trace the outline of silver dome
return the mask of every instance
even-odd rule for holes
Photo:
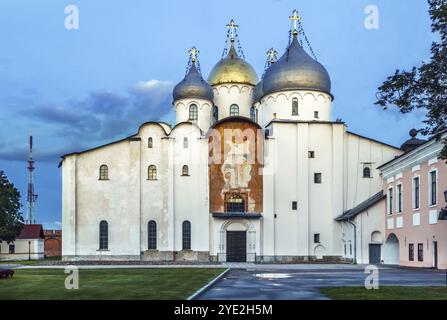
[[[188,72],[182,81],[176,85],[173,91],[173,97],[174,101],[181,99],[190,98],[199,98],[208,100],[213,101],[214,95],[213,91],[210,85],[203,79],[194,62],[192,64]]]
[[[264,95],[276,92],[288,90],[310,90],[321,91],[330,94],[331,90],[331,83],[329,75],[324,66],[309,56],[299,44],[296,36],[294,34],[292,42],[282,57],[266,71],[263,81],[263,91]]]
[[[255,103],[259,101],[263,96],[263,80],[261,80],[255,87],[253,93],[253,100]]]

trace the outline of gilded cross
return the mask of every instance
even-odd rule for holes
[[[235,38],[235,34],[236,30],[239,26],[236,24],[235,23],[233,19],[231,19],[230,23],[225,26],[230,30],[231,41],[232,40],[233,42]]]
[[[297,28],[299,20],[300,22],[302,18],[299,15],[298,11],[296,10],[294,10],[292,14],[293,15],[288,18],[292,21],[293,21],[293,34],[296,35],[298,34]]]
[[[190,56],[192,62],[196,62],[197,58],[197,56],[199,52],[195,47],[193,47],[187,52],[191,55]]]
[[[270,65],[276,61],[277,59],[277,51],[273,49],[275,48],[271,48],[267,51],[268,61],[269,65]]]

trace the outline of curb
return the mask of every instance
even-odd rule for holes
[[[230,269],[229,267],[217,276],[207,284],[202,287],[186,299],[187,300],[194,300],[203,294],[215,283],[219,280],[226,275],[226,274]]]

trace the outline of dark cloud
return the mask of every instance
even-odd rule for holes
[[[37,133],[39,141],[35,155],[36,161],[57,161],[60,155],[71,152],[79,151],[135,133],[140,124],[149,120],[158,120],[171,112],[172,90],[172,83],[166,81],[150,80],[146,82],[141,82],[129,89],[123,94],[111,92],[93,92],[83,99],[71,99],[59,104],[41,104],[25,107],[15,112],[17,117],[22,117],[29,122],[30,127],[39,128]],[[12,142],[0,141],[0,159],[7,160],[19,160],[26,161],[28,149],[24,138],[22,145],[11,147]]]

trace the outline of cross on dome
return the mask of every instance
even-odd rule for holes
[[[292,16],[289,17],[289,21],[290,19],[293,23],[293,35],[298,35],[298,22],[302,20],[303,19],[299,16],[299,12],[295,9],[292,13]]]
[[[188,52],[190,56],[191,62],[196,62],[197,60],[197,56],[199,52],[200,54],[200,51],[195,48],[197,47],[192,47]]]
[[[278,52],[273,48],[271,48],[267,51],[266,55],[267,53],[268,61],[268,65],[270,65],[277,61],[277,56]]]
[[[231,19],[230,23],[225,26],[230,30],[230,37],[231,41],[233,41],[235,40],[235,36],[236,30],[239,26],[235,23],[233,19]]]

